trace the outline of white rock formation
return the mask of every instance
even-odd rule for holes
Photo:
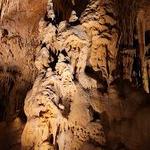
[[[100,145],[105,145],[105,138],[104,134],[103,129],[100,123],[96,121],[93,123],[91,114],[92,115],[89,109],[90,105],[88,95],[83,91],[79,85],[75,85],[72,79],[72,75],[71,66],[60,61],[56,66],[56,70],[53,74],[51,70],[47,70],[46,73],[39,75],[36,80],[31,91],[28,94],[26,98],[24,107],[28,120],[22,135],[22,145],[24,149],[32,149],[30,148],[39,149],[54,149],[58,146],[60,150],[65,149],[65,150],[76,149],[81,149],[83,145],[90,142],[95,142]]]
[[[85,70],[87,66],[91,67],[96,71],[101,71],[103,76],[108,80],[115,68],[117,51],[117,45],[118,35],[117,30],[115,27],[116,21],[110,16],[105,13],[110,8],[105,8],[105,2],[97,0],[91,0],[79,19],[80,23],[75,26],[67,27],[68,22],[64,21],[60,22],[58,26],[55,26],[51,23],[41,20],[39,26],[40,38],[44,47],[40,50],[37,51],[37,55],[35,63],[39,71],[39,75],[38,75],[31,91],[26,96],[24,109],[28,119],[28,120],[22,135],[22,145],[24,149],[40,149],[45,150],[58,148],[61,150],[102,149],[102,147],[105,143],[104,131],[99,119],[95,119],[93,115],[95,110],[100,115],[101,110],[94,106],[98,104],[98,99],[91,104],[91,100],[90,95],[84,91],[86,89],[91,90],[97,88],[97,81],[86,74]],[[49,1],[48,13],[48,18],[54,19],[52,9],[52,2]],[[74,11],[70,20],[72,21],[76,21],[75,13]],[[108,28],[110,24],[111,29]]]

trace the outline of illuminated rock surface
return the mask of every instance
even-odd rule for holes
[[[0,149],[7,150],[59,150],[146,150],[150,149],[149,138],[150,140],[150,121],[149,117],[150,107],[149,103],[150,73],[150,30],[149,1],[123,0],[52,0],[0,0],[0,79]]]

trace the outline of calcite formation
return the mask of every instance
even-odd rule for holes
[[[0,0],[0,149],[29,150],[104,150],[108,149],[113,150],[145,150],[150,148],[148,140],[149,138],[149,126],[150,122],[148,116],[149,110],[149,101],[150,75],[150,66],[149,51],[150,47],[149,34],[150,25],[149,20],[149,2],[146,0],[139,1],[135,0],[39,0]],[[6,133],[9,133],[8,138],[11,142],[7,144],[3,143],[7,137]]]
[[[73,21],[79,20],[80,24],[70,27],[67,24],[72,22],[61,21],[56,27],[51,21],[49,22],[41,19],[39,26],[40,37],[42,42],[42,48],[38,50],[35,64],[39,71],[39,75],[38,75],[31,91],[26,96],[24,109],[28,120],[22,135],[22,146],[26,149],[34,148],[35,149],[54,149],[58,147],[60,150],[87,149],[101,149],[105,144],[105,140],[104,131],[99,119],[94,117],[94,113],[95,111],[90,102],[91,100],[89,95],[84,90],[91,90],[97,87],[97,81],[86,74],[85,70],[87,66],[93,68],[93,70],[102,72],[102,76],[107,80],[111,75],[115,68],[114,66],[117,52],[117,43],[118,35],[117,30],[115,27],[116,22],[114,18],[106,14],[108,10],[113,11],[108,8],[111,8],[111,2],[106,2],[97,0],[95,1],[90,1],[86,8],[83,12],[80,17],[75,17],[76,13],[72,13],[71,18],[77,18]],[[49,0],[47,13],[50,20],[53,20],[53,15],[56,15],[52,10],[53,3]],[[106,3],[110,7],[106,8],[105,5]],[[100,112],[98,112],[99,116]]]
[[[109,81],[112,79],[112,74],[115,69],[116,59],[118,50],[117,46],[118,36],[118,32],[116,28],[115,12],[113,17],[106,13],[109,12],[113,14],[112,4],[111,1],[103,2],[105,1],[91,1],[87,6],[87,7],[81,15],[80,19],[79,17],[80,24],[65,29],[65,22],[63,21],[59,23],[58,27],[56,27],[50,23],[44,28],[45,24],[43,20],[40,24],[41,26],[40,33],[41,31],[41,39],[44,45],[46,43],[46,48],[54,52],[54,51],[58,52],[64,50],[65,50],[67,54],[71,60],[71,66],[73,67],[74,73],[83,87],[88,88],[97,87],[95,80],[91,79],[85,74],[85,69],[87,65],[93,68],[93,70],[102,72],[102,77]],[[47,10],[50,11],[52,10]]]
[[[57,65],[62,65],[66,68],[63,70],[58,70],[54,73],[49,69],[44,73],[38,76],[33,86],[33,88],[28,94],[26,98],[24,107],[28,120],[23,132],[22,137],[22,144],[24,149],[30,149],[34,146],[34,149],[55,149],[57,146],[60,149],[80,149],[87,144],[94,145],[94,143],[98,143],[96,145],[105,145],[105,138],[103,128],[99,121],[100,120],[92,121],[94,119],[89,109],[90,107],[88,100],[87,94],[83,92],[79,85],[75,85],[72,80],[72,75],[70,70],[70,66],[62,63]]]

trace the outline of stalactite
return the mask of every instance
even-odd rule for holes
[[[126,79],[127,79],[132,82],[132,77],[131,79],[132,75],[132,70],[133,66],[134,58],[136,54],[136,50],[134,49],[124,49],[122,53],[123,59],[123,69],[124,67],[123,72],[123,78]]]
[[[137,30],[138,34],[139,46],[139,53],[141,64],[141,71],[142,75],[143,87],[146,92],[149,93],[149,82],[146,65],[145,58],[146,51],[145,40],[145,17],[144,13],[145,14],[144,10],[140,10],[138,13],[137,18]]]
[[[139,1],[135,0],[131,1],[129,0],[125,1],[121,1],[117,0],[119,1],[114,1],[118,4],[116,9],[118,13],[118,25],[121,33],[120,34],[120,50],[121,54],[119,54],[122,58],[122,60],[119,60],[122,65],[123,68],[121,69],[123,70],[121,76],[122,77],[131,81],[132,83],[132,72],[134,59],[135,57],[139,57],[138,55],[138,51],[137,46],[135,50],[134,46],[134,42],[136,26],[136,22],[137,14],[139,7]],[[139,65],[140,63],[136,64]],[[140,68],[140,67],[141,66],[137,67]]]
[[[117,0],[116,2],[115,0],[116,6],[118,8],[116,8],[118,16],[119,21],[118,24],[120,28],[120,32],[122,32],[121,43],[122,46],[128,48],[132,48],[133,46],[133,39],[135,24],[136,16],[138,7],[138,3],[139,4],[137,0],[126,0],[128,1],[124,0],[123,1],[121,0]]]

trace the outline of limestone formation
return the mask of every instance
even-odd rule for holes
[[[51,70],[47,70],[47,72],[39,75],[36,80],[32,90],[28,94],[25,101],[25,107],[24,105],[25,112],[28,118],[28,121],[23,132],[22,137],[22,144],[25,149],[29,149],[33,147],[36,149],[41,149],[45,147],[44,149],[55,149],[58,145],[59,149],[80,149],[83,145],[91,140],[96,143],[101,145],[105,144],[105,139],[103,129],[100,123],[96,121],[97,122],[91,122],[93,118],[92,117],[88,108],[90,107],[86,93],[81,93],[83,92],[80,88],[80,86],[75,85],[72,81],[72,75],[70,71],[70,67],[66,63],[66,69],[60,70],[60,67],[58,72],[52,73]],[[58,64],[64,66],[65,64],[61,63],[63,64]],[[80,115],[78,114],[80,111]]]
[[[150,109],[149,104],[150,72],[150,43],[149,39],[150,35],[150,22],[149,11],[150,5],[148,0],[48,0],[0,0],[0,149],[25,150],[128,150],[146,150],[150,149],[149,138],[149,128],[150,122],[148,115]]]

